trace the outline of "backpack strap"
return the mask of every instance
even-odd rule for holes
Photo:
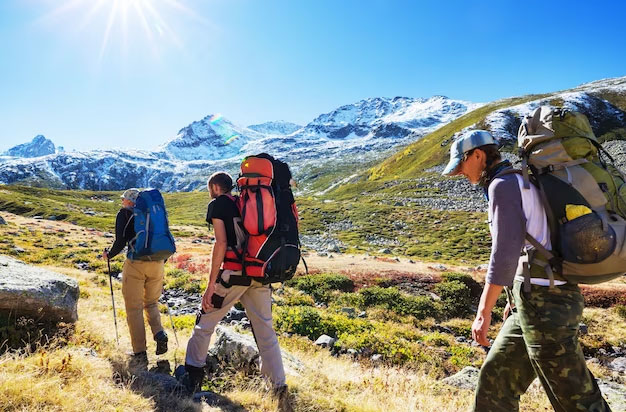
[[[522,167],[521,172],[523,179],[523,185],[524,189],[530,189],[530,181],[528,171],[528,161],[527,157],[523,148],[519,148],[519,155],[521,159],[522,163]]]
[[[532,245],[536,252],[546,260],[546,263],[539,259],[529,259],[529,263],[536,263],[543,267],[547,275],[550,282],[550,289],[554,288],[554,275],[552,267],[556,267],[559,272],[562,265],[562,260],[546,248],[530,234],[526,233],[525,237],[528,242]],[[528,275],[530,276],[530,272]],[[525,288],[526,291],[526,285]]]
[[[549,173],[555,171],[566,169],[569,167],[575,166],[587,163],[589,161],[585,158],[581,158],[579,159],[575,159],[568,162],[561,163],[559,164],[555,164],[549,165],[545,167],[536,169],[539,174],[544,174]],[[571,181],[571,177],[569,180]]]

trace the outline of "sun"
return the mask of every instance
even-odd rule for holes
[[[60,2],[54,1],[55,7],[43,16],[40,21],[71,25],[81,34],[97,28],[103,31],[97,47],[100,62],[110,48],[127,49],[130,39],[137,43],[140,36],[155,54],[159,54],[159,48],[169,44],[182,48],[183,44],[177,32],[171,25],[169,20],[183,16],[204,24],[207,22],[187,5],[185,0],[65,0]]]

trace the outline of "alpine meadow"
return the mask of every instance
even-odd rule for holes
[[[398,1],[294,4],[187,0],[9,1],[0,7],[0,45],[5,46],[0,87],[6,91],[0,117],[0,411],[192,411],[309,412],[626,411],[626,81],[621,50],[623,6],[601,2],[595,10],[563,10],[538,2],[536,22],[559,19],[550,30],[554,37],[506,24],[529,12],[498,3],[434,5]],[[607,19],[607,33],[575,33],[560,18],[583,27],[588,18]]]

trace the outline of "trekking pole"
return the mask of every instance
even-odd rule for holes
[[[115,328],[117,345],[119,346],[119,336],[117,323],[116,316],[116,312],[114,299],[114,295],[112,285],[111,271],[110,260],[108,256],[108,251],[106,248],[105,251],[107,254],[107,262],[109,279],[111,296],[112,301],[113,313]]]
[[[173,331],[175,338],[176,344],[176,348],[174,353],[175,367],[177,366],[177,356],[176,358],[178,347],[179,349],[179,343],[176,330],[171,313],[167,299],[165,299],[165,303],[170,321]],[[163,292],[164,298],[165,296],[165,292],[164,288],[162,294]]]

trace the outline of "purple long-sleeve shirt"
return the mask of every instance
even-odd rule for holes
[[[512,287],[521,251],[525,244],[526,220],[522,204],[522,198],[516,174],[507,174],[492,181],[488,189],[489,209],[489,222],[492,239],[492,248],[486,280],[486,283]]]

